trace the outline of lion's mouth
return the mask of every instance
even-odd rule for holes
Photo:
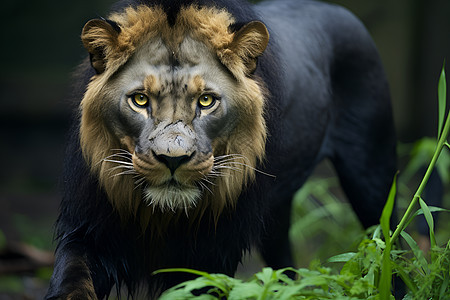
[[[194,164],[192,159],[188,162],[181,164],[178,168],[171,170],[169,165],[156,158],[155,155],[141,155],[135,152],[132,159],[134,169],[145,179],[146,183],[143,187],[143,199],[146,204],[154,208],[158,208],[162,211],[170,211],[187,210],[196,206],[201,196],[203,190],[201,181],[211,171],[214,158],[210,155],[207,159],[199,163]]]
[[[147,185],[144,189],[143,197],[148,206],[159,207],[163,211],[169,210],[174,212],[181,209],[186,210],[195,207],[199,198],[200,198],[201,193],[196,185],[189,185],[181,183],[172,178],[164,184],[158,185]]]

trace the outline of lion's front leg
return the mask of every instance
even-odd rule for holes
[[[46,299],[66,299],[70,300],[83,299],[95,300],[98,299],[95,290],[87,257],[87,253],[83,249],[83,245],[79,244],[71,243],[59,247],[57,251],[54,272],[51,279],[49,289],[45,298]]]

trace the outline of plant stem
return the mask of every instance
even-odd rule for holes
[[[448,144],[447,140],[450,128],[450,113],[448,113],[446,121],[443,130],[438,142],[435,152],[424,176],[414,196],[402,218],[396,229],[391,237],[391,244],[395,242],[401,232],[405,229],[405,225],[412,214],[415,207],[417,203],[420,198],[438,159],[444,145]]]

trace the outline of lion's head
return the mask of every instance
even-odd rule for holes
[[[233,18],[227,11],[211,8],[186,7],[180,10],[173,25],[168,23],[166,13],[159,7],[138,6],[110,16],[108,20],[90,20],[82,31],[82,40],[91,57],[91,63],[97,73],[91,80],[81,104],[81,145],[83,153],[93,173],[97,175],[113,206],[123,215],[133,215],[146,206],[152,211],[189,211],[210,206],[216,216],[228,205],[233,205],[247,182],[253,178],[255,165],[263,159],[266,139],[264,115],[264,86],[253,73],[256,67],[256,58],[262,54],[268,43],[268,31],[262,23],[254,21],[232,30]]]

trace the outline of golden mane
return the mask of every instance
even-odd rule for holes
[[[264,115],[265,88],[261,82],[249,76],[249,56],[253,50],[253,57],[259,56],[267,45],[267,38],[257,34],[235,37],[236,33],[229,31],[229,26],[235,21],[227,11],[214,8],[200,8],[193,6],[182,8],[173,27],[169,26],[166,15],[160,7],[150,7],[142,5],[135,8],[127,8],[124,12],[111,15],[109,19],[117,23],[120,28],[120,33],[113,34],[103,27],[85,26],[82,36],[85,47],[89,49],[101,47],[104,51],[105,71],[92,77],[80,106],[82,114],[80,133],[80,141],[83,154],[93,173],[97,175],[112,204],[123,218],[135,217],[140,219],[143,228],[147,227],[151,218],[156,218],[162,222],[168,222],[169,218],[160,216],[158,209],[147,207],[141,199],[142,191],[136,188],[132,175],[117,176],[120,170],[114,169],[114,164],[104,159],[113,154],[115,149],[126,149],[133,154],[134,146],[130,139],[121,140],[109,130],[102,117],[104,113],[104,95],[111,92],[108,88],[108,83],[111,78],[130,58],[136,50],[151,38],[160,37],[176,56],[180,44],[187,35],[207,45],[233,74],[237,82],[235,92],[229,96],[239,103],[239,122],[231,135],[213,143],[214,155],[240,154],[244,157],[242,170],[224,169],[225,175],[217,178],[214,185],[210,186],[212,193],[205,191],[198,207],[189,212],[192,219],[200,218],[209,207],[216,221],[225,207],[233,207],[243,188],[254,178],[256,165],[264,159],[266,135]]]

